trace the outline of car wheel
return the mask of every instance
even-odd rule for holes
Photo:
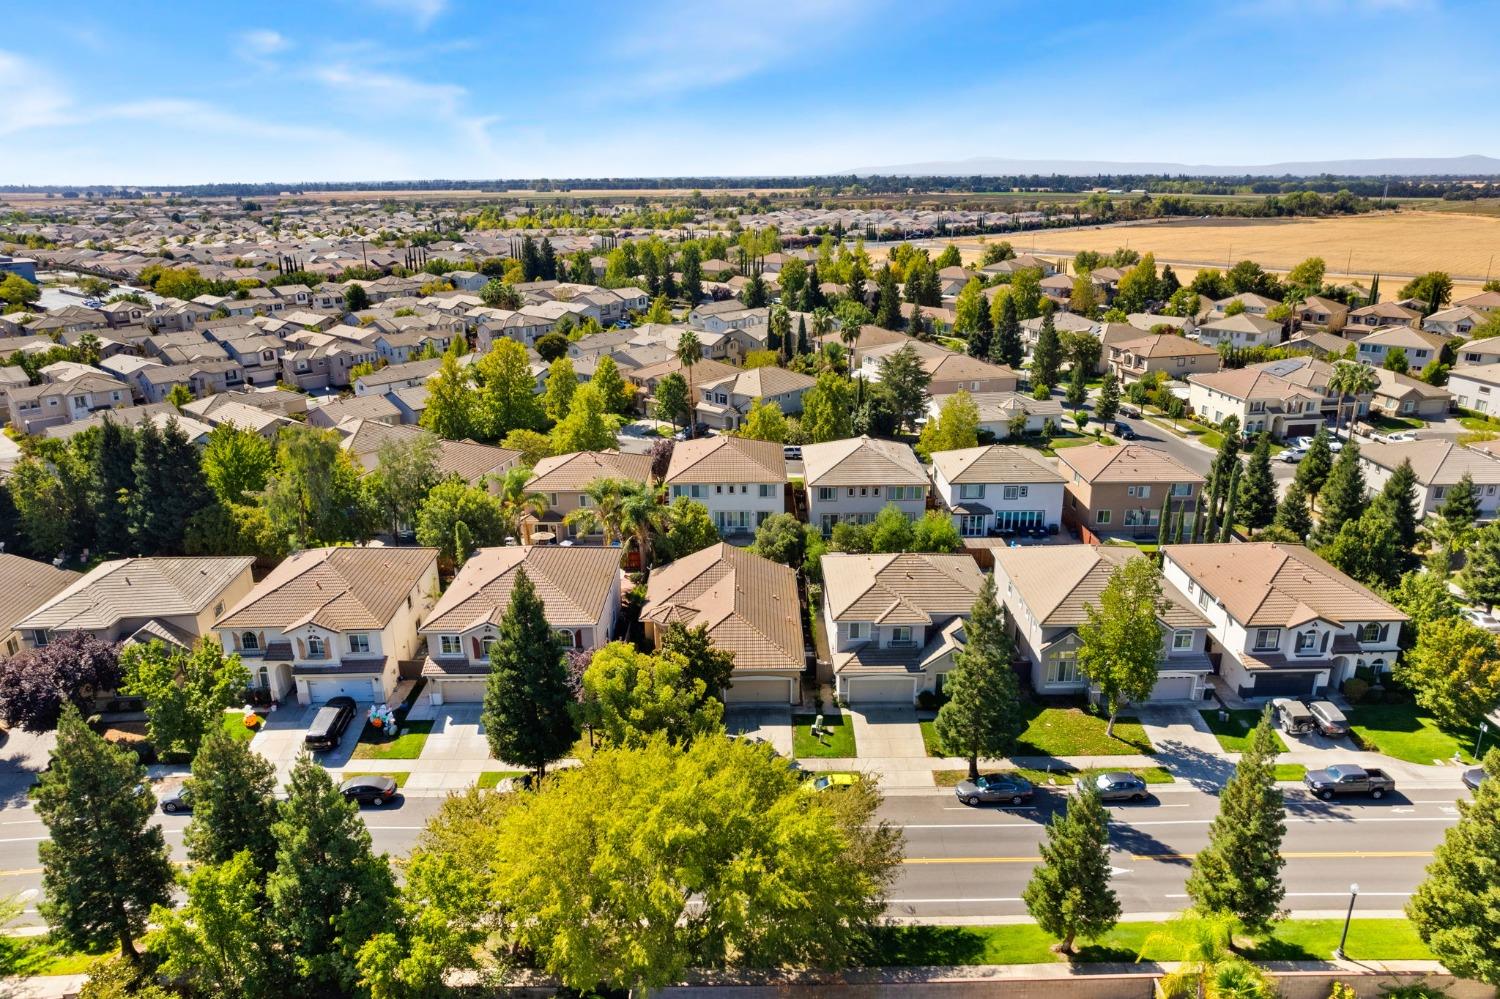
[[[966,800],[966,804],[972,807],[976,807],[980,804],[980,800],[978,796],[970,795]]]
[[[165,802],[162,807],[163,811],[169,814],[175,814],[178,810],[178,805],[174,802]]]
[[[374,807],[379,807],[385,805],[385,799],[381,796],[374,796],[369,802],[370,805]]]
[[[1136,801],[1144,801],[1147,796],[1144,792],[1138,792],[1132,796],[1131,800]]]
[[[1376,789],[1372,790],[1372,798],[1378,799],[1383,797],[1384,793],[1383,789]]]
[[[1013,805],[1021,805],[1023,802],[1023,796],[1016,794],[1018,795],[1013,795],[1009,802]]]
[[[1331,800],[1333,796],[1332,790],[1324,790],[1317,792],[1318,797],[1324,800]]]

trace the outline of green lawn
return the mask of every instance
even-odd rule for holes
[[[1216,737],[1222,749],[1228,752],[1244,752],[1248,747],[1250,734],[1261,718],[1261,712],[1253,709],[1230,710],[1228,720],[1221,720],[1219,710],[1201,710],[1200,714]],[[1273,731],[1277,752],[1285,752],[1287,748],[1280,735]]]
[[[1079,776],[1113,771],[1099,768],[1080,771],[1068,768],[1051,771],[1027,768],[1005,768],[1004,772],[1012,772],[1024,777],[1039,786],[1048,786],[1053,779],[1060,785],[1070,785]],[[1148,784],[1167,784],[1176,782],[1174,776],[1163,767],[1129,768],[1124,771],[1138,775]],[[967,778],[967,770],[945,770],[933,772],[935,781],[940,787],[952,787]],[[982,766],[983,772],[996,772]]]
[[[223,729],[234,741],[250,741],[258,730],[246,727],[244,723],[244,714],[240,712],[224,712]]]
[[[381,730],[375,729],[367,721],[352,755],[352,759],[415,759],[419,757],[433,726],[432,720],[403,723],[399,727],[399,734],[392,740]]]
[[[1374,429],[1385,432],[1409,430],[1418,430],[1425,427],[1425,422],[1417,418],[1387,415],[1378,413],[1371,413],[1362,417],[1363,421],[1371,425]]]
[[[410,775],[409,772],[403,771],[387,773],[383,773],[372,771],[344,771],[339,779],[340,783],[356,777],[385,776],[392,778],[395,782],[398,788],[404,787]]]
[[[483,789],[493,789],[504,779],[525,776],[525,771],[508,770],[510,771],[489,771],[481,773],[476,783],[476,787]]]
[[[1352,709],[1350,719],[1352,732],[1357,745],[1408,762],[1431,765],[1435,761],[1450,761],[1457,751],[1465,762],[1472,762],[1471,752],[1475,743],[1475,733],[1450,733],[1439,728],[1436,722],[1415,704],[1395,705],[1362,705]]]
[[[1077,708],[1050,708],[1028,703],[1026,709],[1028,724],[1012,756],[1083,756],[1151,754],[1154,750],[1143,729],[1133,717],[1122,716],[1117,720],[1114,738],[1105,737],[1106,720]],[[921,721],[920,725],[923,739],[929,756],[943,756],[938,749],[934,721]]]
[[[26,936],[22,937],[2,936],[0,940],[0,976],[50,976],[86,974],[92,965],[108,954],[116,952],[114,947],[97,953],[88,953],[72,951],[44,936]]]
[[[918,966],[1052,963],[1063,959],[1050,949],[1055,940],[1032,923],[996,926],[886,926],[877,930],[868,964],[879,966]],[[1277,924],[1271,935],[1256,941],[1243,953],[1254,960],[1325,960],[1339,941],[1343,920],[1321,920],[1291,920]],[[1354,960],[1428,960],[1432,957],[1408,921],[1401,919],[1355,919],[1351,923],[1346,952]],[[1140,955],[1147,960],[1170,961],[1179,957],[1170,941],[1147,941],[1162,925],[1150,922],[1125,922],[1095,941],[1083,944],[1073,960],[1079,963],[1132,962]]]
[[[1307,769],[1304,764],[1284,763],[1277,763],[1273,765],[1274,771],[1274,779],[1278,781],[1300,781],[1305,777]]]
[[[794,716],[794,758],[854,758],[857,754],[852,725],[846,716],[840,713],[824,712],[824,727],[828,730],[821,742],[812,736],[811,727],[817,716],[810,714],[799,714]]]

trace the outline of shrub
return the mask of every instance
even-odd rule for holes
[[[1342,688],[1345,696],[1353,703],[1362,703],[1372,686],[1367,681],[1354,677],[1345,681]]]

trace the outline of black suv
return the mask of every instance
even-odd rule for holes
[[[323,707],[319,709],[307,731],[304,741],[305,748],[315,752],[330,750],[337,747],[355,714],[356,704],[352,697],[344,696],[336,696],[328,700]]]

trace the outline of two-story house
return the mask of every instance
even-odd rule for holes
[[[239,653],[251,671],[253,683],[279,701],[294,689],[300,704],[319,704],[335,696],[349,696],[360,702],[385,702],[392,698],[406,662],[408,676],[416,677],[418,648],[417,628],[440,592],[436,548],[363,548],[335,547],[294,552],[215,622],[224,650]]]
[[[1421,328],[1426,331],[1452,337],[1467,337],[1475,327],[1482,325],[1486,318],[1484,314],[1465,306],[1454,306],[1431,314],[1422,320]]]
[[[807,661],[795,569],[726,543],[720,543],[652,570],[640,619],[649,638],[658,645],[671,624],[704,628],[714,647],[734,655],[730,687],[720,694],[726,704],[795,704],[801,701],[801,676]]]
[[[1158,334],[1112,344],[1107,350],[1109,367],[1123,383],[1128,384],[1151,374],[1160,373],[1169,378],[1184,379],[1191,375],[1217,372],[1222,364],[1219,352],[1210,346],[1173,334]]]
[[[1033,448],[997,444],[933,453],[932,458],[932,484],[962,536],[981,537],[990,534],[1055,529],[1060,525],[1065,479]]]
[[[1208,653],[1219,681],[1240,697],[1307,696],[1337,689],[1362,666],[1378,675],[1390,671],[1399,657],[1399,637],[1406,615],[1299,544],[1258,542],[1167,546],[1162,549],[1164,578],[1186,596],[1210,622]]]
[[[1216,348],[1221,345],[1237,348],[1246,348],[1275,346],[1281,342],[1283,327],[1281,323],[1246,312],[1212,319],[1200,325],[1198,331],[1200,343]]]
[[[801,414],[803,394],[815,384],[815,379],[805,374],[773,366],[762,366],[734,373],[723,378],[694,383],[700,397],[696,407],[697,419],[712,428],[730,430],[737,429],[756,402],[775,403],[785,415]]]
[[[822,557],[824,631],[828,640],[837,695],[851,705],[887,703],[912,704],[921,691],[940,692],[954,653],[963,643],[963,623],[968,617],[982,585],[982,573],[969,555],[909,553],[867,555],[829,552]]]
[[[84,419],[97,411],[127,407],[133,402],[130,386],[101,372],[90,373],[65,382],[13,386],[6,391],[6,402],[11,426],[27,434],[38,434],[47,428]]]
[[[863,436],[855,438],[805,445],[802,451],[808,504],[808,522],[828,536],[841,520],[861,524],[872,522],[885,506],[893,504],[911,520],[917,520],[925,514],[928,483],[926,473],[911,447],[901,442]]]
[[[453,581],[421,623],[420,633],[427,646],[421,674],[429,680],[433,704],[483,701],[490,669],[490,649],[499,639],[499,629],[518,578],[523,572],[534,586],[548,621],[566,650],[592,650],[607,644],[614,636],[621,599],[621,573],[618,551],[610,547],[514,546],[483,549],[466,561]]]
[[[674,448],[664,480],[672,498],[687,497],[703,503],[723,537],[751,533],[770,515],[785,512],[786,467],[782,444],[723,435],[680,442]]]
[[[1078,670],[1079,627],[1087,623],[1087,608],[1098,606],[1102,592],[1118,569],[1134,558],[1145,557],[1136,549],[1116,546],[1064,545],[996,549],[994,554],[997,593],[1017,650],[1029,663],[1032,690],[1045,695],[1087,692],[1090,681]],[[1160,618],[1163,640],[1151,701],[1202,700],[1213,665],[1205,652],[1209,621],[1171,583],[1163,582],[1162,593],[1167,605]]]
[[[1451,340],[1449,336],[1408,326],[1394,326],[1377,330],[1359,340],[1357,346],[1356,359],[1363,363],[1376,366],[1384,365],[1388,357],[1398,351],[1402,352],[1411,371],[1417,372],[1439,356],[1444,346]]]
[[[1462,357],[1475,356],[1476,361],[1462,360],[1450,370],[1447,387],[1454,403],[1459,407],[1483,414],[1500,413],[1500,338],[1492,338],[1492,341],[1477,341],[1462,348]],[[1496,349],[1494,354],[1470,349],[1480,344],[1485,344]]]
[[[1300,385],[1254,366],[1188,376],[1189,406],[1201,419],[1217,424],[1233,415],[1236,419],[1245,434],[1269,433],[1274,437],[1281,438],[1315,434],[1323,424],[1324,392]]]
[[[1031,393],[1007,392],[970,394],[979,416],[978,432],[991,434],[996,440],[1003,440],[1013,436],[1013,429],[1019,429],[1022,435],[1041,434],[1049,420],[1055,428],[1063,426],[1066,411],[1058,397],[1036,400]],[[951,396],[937,395],[928,399],[928,420],[940,417],[943,406]]]
[[[1138,444],[1107,445],[1093,444],[1057,451],[1058,468],[1066,481],[1062,522],[1085,537],[1118,534],[1151,538],[1159,532],[1163,501],[1169,502],[1173,515],[1182,514],[1185,526],[1191,523],[1194,506],[1205,479],[1161,450]]]
[[[1415,441],[1392,443],[1369,442],[1360,444],[1359,462],[1371,493],[1378,493],[1403,462],[1410,462],[1416,477],[1415,509],[1419,519],[1436,513],[1453,487],[1467,474],[1473,483],[1477,494],[1480,520],[1493,520],[1500,506],[1500,463],[1486,455],[1447,439],[1426,439]]]
[[[1387,326],[1414,326],[1422,314],[1416,310],[1391,302],[1378,302],[1357,308],[1349,312],[1345,328],[1345,335],[1350,336],[1351,332],[1367,333],[1371,330]]]
[[[1277,300],[1249,291],[1236,294],[1215,302],[1211,316],[1216,319],[1227,316],[1229,308],[1236,304],[1242,306],[1242,314],[1260,317],[1264,317],[1273,309],[1280,304]]]
[[[1307,298],[1295,308],[1294,315],[1301,329],[1313,328],[1333,333],[1343,328],[1350,308],[1343,303],[1321,296],[1314,295]]]
[[[566,523],[568,514],[589,504],[587,489],[596,482],[609,479],[625,481],[646,482],[650,480],[652,462],[650,455],[628,454],[610,450],[578,452],[546,457],[537,462],[527,483],[527,491],[539,493],[546,499],[546,510],[539,515],[527,514],[519,525],[525,542],[569,539],[580,540],[591,536],[579,526]],[[552,538],[537,538],[538,531],[550,534]]]

